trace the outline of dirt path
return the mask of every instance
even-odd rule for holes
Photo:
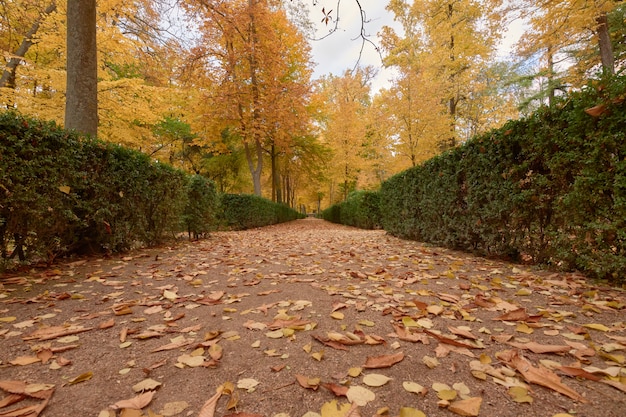
[[[309,219],[245,232],[219,232],[206,240],[173,247],[138,251],[119,258],[83,260],[0,279],[0,389],[0,413],[29,406],[44,416],[211,416],[214,412],[202,406],[212,397],[216,417],[230,414],[301,417],[310,412],[326,417],[345,415],[352,405],[352,415],[422,416],[476,415],[494,417],[570,415],[596,417],[624,416],[626,401],[626,346],[625,293],[620,290],[592,286],[575,274],[554,274],[392,238],[383,231],[364,231]],[[116,411],[108,407],[128,398],[133,400]],[[133,405],[144,410],[123,409]],[[221,399],[214,395],[221,386]]]

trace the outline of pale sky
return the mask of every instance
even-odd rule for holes
[[[359,52],[362,43],[359,37],[361,25],[361,21],[356,0],[316,0],[317,5],[312,6],[314,0],[310,0],[311,18],[318,29],[317,36],[321,37],[329,31],[335,24],[329,23],[327,27],[321,21],[323,17],[322,8],[327,12],[332,9],[331,15],[335,20],[338,1],[340,2],[339,17],[339,30],[321,41],[311,41],[313,60],[317,63],[314,74],[314,79],[326,74],[342,75],[345,70],[354,68],[359,58]],[[377,34],[384,25],[400,28],[393,20],[393,14],[386,10],[387,1],[377,0],[359,0],[367,15],[366,32],[374,43],[379,44]],[[372,93],[383,87],[389,87],[390,81],[393,77],[393,70],[382,68],[382,63],[380,57],[371,44],[366,42],[360,62],[360,66],[371,65],[379,69],[378,75],[372,83]],[[518,39],[521,32],[521,25],[520,21],[514,21],[509,28],[509,33],[506,35],[499,55],[504,58],[509,54],[510,48]]]

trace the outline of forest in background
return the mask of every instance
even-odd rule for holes
[[[402,30],[385,27],[377,44],[363,32],[364,46],[379,47],[383,65],[396,68],[397,76],[386,90],[371,91],[375,67],[348,68],[343,75],[312,79],[311,36],[313,24],[341,28],[335,13],[310,0],[233,0],[229,1],[139,0],[133,1],[103,0],[98,2],[98,138],[147,153],[151,158],[212,179],[222,193],[255,193],[311,212],[342,200],[354,189],[376,189],[389,177],[506,122],[529,114],[541,106],[554,106],[556,96],[583,88],[594,74],[619,72],[623,67],[626,30],[623,2],[571,0],[509,3],[501,0],[414,1],[390,0],[388,6]],[[63,122],[66,86],[66,3],[47,0],[0,0],[0,42],[6,65],[0,80],[0,105],[38,118]],[[515,55],[507,60],[497,59],[498,46],[507,26],[515,18],[528,22]]]

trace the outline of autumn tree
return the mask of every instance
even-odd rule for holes
[[[616,20],[612,26],[610,16],[618,13],[622,5],[612,0],[595,0],[591,1],[575,0],[546,0],[537,2],[523,2],[517,11],[520,17],[528,20],[528,28],[518,43],[517,48],[519,56],[532,60],[539,60],[541,64],[536,72],[537,76],[547,80],[546,90],[549,104],[553,102],[556,92],[569,86],[582,86],[592,73],[600,71],[612,75],[615,71],[615,47],[621,42],[616,35],[623,30],[623,19]]]
[[[372,67],[353,72],[347,71],[341,76],[328,76],[320,80],[317,93],[322,96],[325,107],[318,116],[319,132],[322,142],[332,149],[332,155],[328,170],[329,191],[328,195],[331,204],[346,198],[349,192],[357,188],[365,188],[367,184],[363,180],[371,160],[367,124],[368,111],[371,105],[370,88],[370,83],[373,73]]]
[[[306,106],[311,72],[308,45],[297,29],[287,18],[285,11],[278,2],[265,0],[235,0],[226,2],[202,2],[198,9],[195,2],[188,3],[188,10],[202,13],[203,19],[200,29],[201,41],[193,50],[187,69],[193,75],[190,79],[193,84],[201,88],[203,95],[199,110],[204,116],[199,129],[210,132],[206,140],[215,140],[220,131],[227,129],[240,140],[245,153],[247,165],[251,175],[255,194],[262,195],[262,174],[266,156],[273,162],[273,178],[271,182],[276,192],[278,186],[276,164],[281,153],[287,152],[294,137],[305,134],[310,124]]]
[[[480,73],[487,67],[495,51],[501,28],[500,1],[452,0],[443,2],[431,0],[418,0],[411,2],[404,0],[392,0],[388,6],[403,29],[403,36],[398,35],[392,28],[385,28],[383,32],[383,46],[387,52],[386,64],[398,67],[402,73],[404,89],[402,97],[407,100],[413,96],[412,103],[424,102],[424,108],[437,115],[438,125],[443,122],[447,125],[448,132],[443,147],[455,146],[461,137],[462,120],[467,117],[467,103],[483,86],[475,81]],[[428,96],[435,97],[440,103],[433,107],[431,100],[423,100]],[[441,106],[445,107],[445,113],[441,113]],[[422,88],[421,97],[417,94]]]

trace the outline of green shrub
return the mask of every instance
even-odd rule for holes
[[[221,201],[221,211],[222,223],[227,227],[236,230],[241,230],[270,225],[298,219],[305,216],[285,205],[273,202],[264,198],[255,195],[241,194],[223,194]]]
[[[187,203],[184,211],[183,218],[184,226],[188,233],[190,238],[197,238],[215,229],[217,222],[217,213],[219,204],[219,200],[215,185],[211,180],[199,175],[195,175],[190,178],[187,190]]]
[[[0,248],[4,262],[12,257],[25,261],[29,259],[43,259],[50,261],[60,254],[105,250],[110,251],[121,251],[138,244],[151,245],[161,241],[179,230],[180,218],[186,203],[186,187],[188,178],[186,174],[169,166],[153,162],[144,154],[66,131],[52,123],[39,121],[24,117],[14,112],[0,113]]]
[[[373,229],[381,227],[380,196],[378,192],[370,191],[355,191],[349,194],[346,201],[334,205],[321,212],[322,219],[329,221],[366,229]]]
[[[381,188],[382,225],[392,234],[445,246],[515,259],[530,259],[536,263],[583,271],[591,276],[623,282],[626,278],[626,158],[626,114],[624,78],[619,76],[599,92],[591,86],[565,99],[554,109],[543,108],[526,119],[510,122],[501,128],[474,138],[462,146],[432,159],[422,165],[398,174],[386,181]],[[584,111],[598,105],[605,106],[599,117],[593,117]]]

